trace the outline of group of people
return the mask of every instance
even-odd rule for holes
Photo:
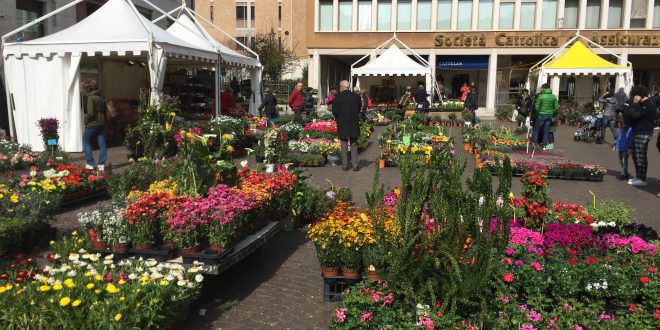
[[[653,136],[658,110],[660,106],[660,94],[651,97],[647,88],[641,84],[632,88],[628,99],[622,87],[617,93],[607,91],[598,98],[599,102],[603,104],[603,116],[600,135],[597,143],[604,144],[607,127],[611,130],[615,143],[615,149],[618,153],[621,169],[618,180],[627,180],[628,184],[635,186],[647,186],[648,146]],[[559,108],[558,97],[552,94],[552,90],[548,84],[543,84],[540,93],[534,98],[529,95],[529,91],[525,89],[518,98],[516,108],[519,114],[525,117],[525,125],[532,128],[531,143],[540,144],[544,150],[554,149],[554,133],[556,129],[556,121]],[[632,156],[636,174],[632,179],[628,171],[628,161],[630,153]],[[621,114],[622,126],[618,133],[616,129],[618,114]],[[660,153],[660,135],[656,144]]]

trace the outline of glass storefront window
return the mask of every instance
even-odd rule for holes
[[[377,28],[379,30],[391,30],[391,16],[392,6],[391,1],[378,1],[377,14],[378,19]]]
[[[536,2],[521,2],[519,29],[534,29],[536,12]]]
[[[479,0],[478,15],[479,15],[478,28],[480,30],[488,30],[492,29],[493,4],[493,0]]]
[[[352,28],[352,1],[340,1],[339,4],[339,31],[350,31]]]
[[[513,29],[514,11],[514,2],[500,2],[499,23],[499,29]]]
[[[371,30],[372,24],[371,20],[372,14],[372,1],[358,1],[358,30]]]
[[[431,0],[418,0],[417,7],[417,30],[431,30]]]
[[[332,31],[333,27],[333,1],[320,1],[319,22],[319,31]]]
[[[660,0],[655,0],[654,5],[654,14],[653,27],[656,28],[660,28]]]
[[[588,0],[586,10],[586,17],[585,28],[598,28],[600,21],[600,9],[601,7],[600,0]]]
[[[397,6],[397,30],[410,30],[411,28],[412,5],[411,1],[398,1]]]
[[[458,13],[457,30],[467,30],[471,29],[472,21],[472,6],[473,0],[458,0]]]
[[[623,11],[623,0],[609,0],[608,26],[606,26],[610,29],[614,29],[621,28],[622,15]]]
[[[439,30],[449,30],[451,26],[451,0],[438,0],[437,9],[438,10],[437,15],[437,21],[436,28]]]
[[[578,24],[579,0],[565,0],[565,4],[563,22],[562,28],[577,28]]]
[[[543,0],[542,5],[542,17],[541,28],[546,29],[553,29],[556,27],[557,17],[557,0]]]

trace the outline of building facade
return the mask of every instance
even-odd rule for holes
[[[594,48],[595,53],[621,65],[631,61],[634,71],[634,82],[648,85],[652,91],[660,91],[660,0],[313,0],[307,8],[308,24],[307,43],[310,58],[309,73],[309,85],[323,91],[336,86],[340,80],[349,78],[351,64],[396,33],[397,37],[435,66],[435,79],[443,83],[449,96],[456,96],[462,83],[475,81],[479,91],[479,105],[491,110],[502,104],[509,104],[524,86],[531,66],[554,52],[577,32],[603,46],[606,50]],[[613,89],[623,84],[623,80],[612,77],[599,78],[581,76],[551,78],[552,89],[562,97],[575,97],[579,104],[593,101],[594,97],[608,88]],[[407,81],[395,87],[399,96],[405,85],[415,82]],[[381,82],[371,81],[372,95]],[[612,56],[610,52],[619,55],[622,59]]]
[[[308,53],[305,41],[307,24],[306,7],[306,0],[197,0],[194,3],[194,10],[243,44],[251,48],[256,35],[266,33],[275,33],[280,43],[292,51],[300,59],[298,67],[294,72],[287,74],[288,78],[301,77],[303,68],[307,66],[308,58]],[[213,37],[227,45],[231,44],[230,40],[222,32],[212,29],[206,29]]]

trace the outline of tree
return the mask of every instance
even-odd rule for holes
[[[270,33],[260,33],[255,36],[254,50],[259,56],[259,58],[263,67],[263,73],[271,80],[279,80],[282,74],[292,71],[296,63],[297,59],[293,51],[282,44],[280,39],[276,37],[276,34],[272,28]]]

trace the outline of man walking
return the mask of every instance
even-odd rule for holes
[[[344,171],[348,171],[348,147],[350,142],[352,168],[355,172],[359,170],[357,139],[359,135],[359,120],[361,104],[361,99],[359,95],[351,92],[349,89],[349,81],[342,80],[339,87],[340,92],[334,99],[332,105],[332,112],[335,117],[337,125],[337,133],[340,140],[341,148],[341,154],[342,166]]]
[[[478,109],[477,99],[477,95],[471,90],[471,87],[466,87],[466,98],[464,104],[464,108],[468,110],[472,114],[472,118],[471,122],[474,128],[475,125],[476,127],[477,122],[478,122],[476,114],[476,110]]]
[[[548,147],[548,142],[550,129],[559,109],[559,105],[557,97],[553,93],[548,83],[542,85],[542,90],[536,99],[535,104],[535,108],[537,112],[537,117],[534,124],[532,140],[534,142],[538,141],[539,130],[543,129],[543,135],[542,146],[545,151],[553,147]]]
[[[86,158],[86,168],[93,171],[95,164],[91,142],[92,139],[96,138],[100,151],[98,166],[97,167],[98,171],[104,171],[105,163],[107,159],[107,152],[105,136],[106,116],[106,104],[95,80],[88,80],[83,83],[83,87],[87,94],[87,99],[84,118],[83,147]]]
[[[301,113],[304,107],[304,98],[302,92],[303,86],[301,82],[298,82],[295,89],[290,96],[288,101],[288,105],[294,112],[295,117],[294,121],[300,125],[303,125],[302,115]]]
[[[266,94],[260,107],[259,106],[259,111],[263,111],[265,108],[265,114],[271,122],[272,120],[278,117],[277,106],[277,99],[270,89],[271,88],[266,88],[265,92]]]

